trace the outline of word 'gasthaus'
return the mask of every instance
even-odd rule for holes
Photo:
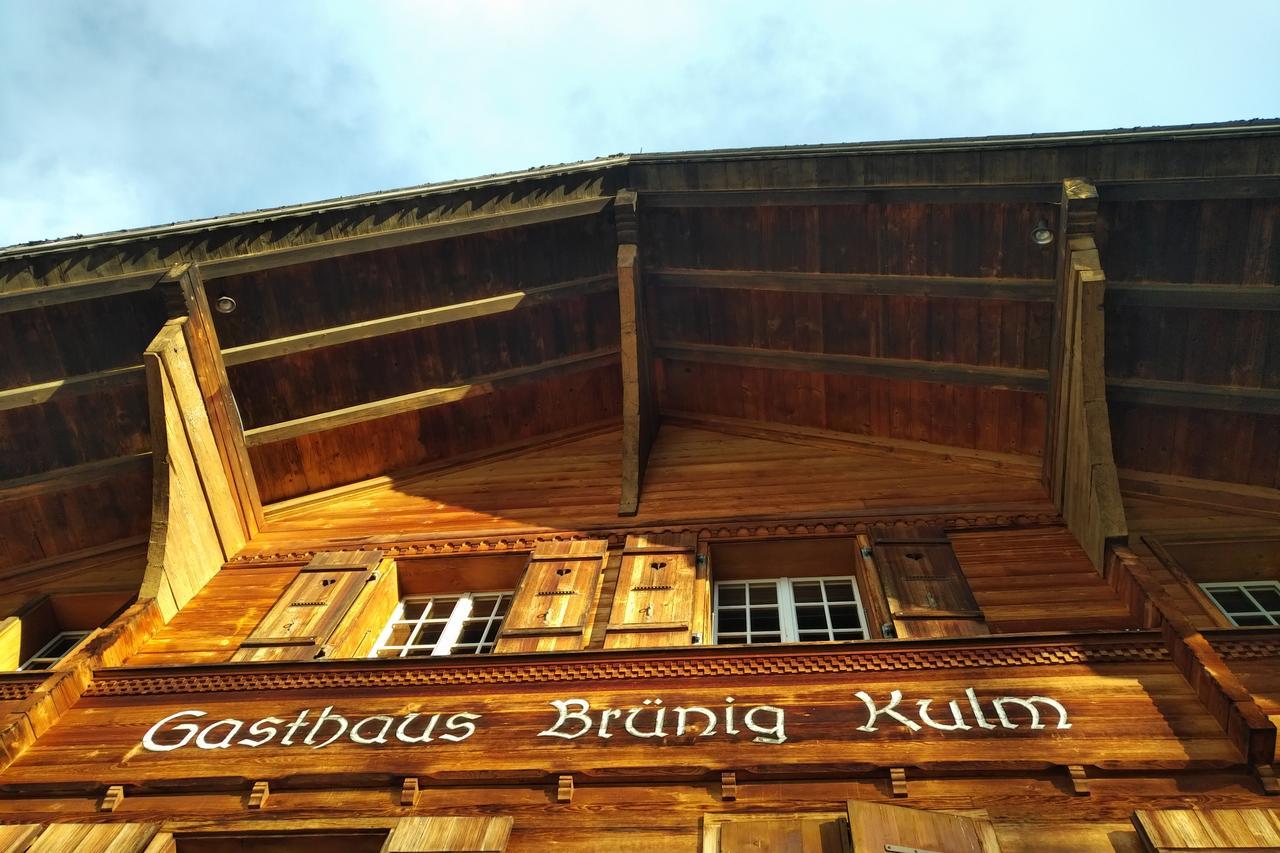
[[[425,744],[435,740],[461,742],[474,734],[480,715],[466,712],[428,715],[415,712],[400,716],[376,715],[350,720],[328,706],[313,719],[311,709],[304,709],[291,721],[268,716],[250,724],[238,719],[228,718],[204,724],[192,722],[174,722],[181,719],[207,717],[206,712],[198,710],[179,711],[160,720],[143,737],[142,746],[149,751],[168,752],[190,744],[205,750],[226,749],[234,745],[255,748],[270,744],[287,747],[298,745],[320,750],[344,737],[360,745],[385,744],[394,741],[407,744]]]

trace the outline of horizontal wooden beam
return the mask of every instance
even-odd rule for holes
[[[586,370],[618,361],[619,350],[616,346],[543,362],[538,364],[475,377],[457,385],[429,389],[251,429],[245,432],[246,443],[250,446],[268,444],[388,416],[451,403],[468,397],[491,393],[501,388],[536,380]]]
[[[1027,183],[1023,184],[910,185],[869,187],[787,188],[761,189],[657,191],[642,193],[643,206],[648,208],[774,206],[814,206],[905,203],[1052,203],[1057,201],[1056,184]]]
[[[1166,407],[1192,408],[1266,414],[1280,414],[1280,389],[1212,385],[1130,378],[1107,378],[1107,397],[1109,401]]]
[[[100,460],[54,469],[23,477],[0,481],[0,503],[58,492],[132,473],[151,470],[151,452],[142,452],[134,454]]]
[[[154,269],[115,275],[110,275],[85,281],[0,293],[0,314],[36,308],[52,306],[92,298],[100,298],[150,289],[165,275],[168,269]]]
[[[324,241],[227,258],[201,261],[199,266],[202,277],[207,282],[214,279],[359,253],[386,249],[589,215],[601,211],[613,201],[607,196],[497,213],[491,213]]]
[[[664,341],[655,345],[655,355],[663,359],[776,369],[965,385],[974,385],[1023,391],[1042,392],[1047,389],[1047,371],[891,358],[882,358],[837,354],[810,353]]]
[[[1280,311],[1280,285],[1234,285],[1193,283],[1117,282],[1107,281],[1106,300],[1108,305],[1261,311]]]
[[[1055,284],[1053,279],[996,278],[861,274],[820,272],[705,270],[664,268],[647,272],[647,280],[658,287],[674,287],[851,295],[919,296],[1043,302],[1054,302]]]
[[[643,192],[643,202],[646,207],[806,206],[903,203],[1038,203],[1051,204],[1059,202],[1060,182],[1000,184],[924,184],[865,186],[792,187],[749,189],[705,189]],[[1262,175],[1113,181],[1096,181],[1101,197],[1108,201],[1140,201],[1269,198],[1280,196],[1280,175]]]
[[[610,273],[459,303],[247,344],[223,350],[223,359],[227,367],[356,341],[374,337],[498,314],[564,299],[616,289],[616,273]]]
[[[1196,178],[1157,179],[1133,181],[1096,181],[1103,202],[1125,201],[1200,200],[1224,199],[1272,198],[1280,196],[1280,175],[1259,175],[1255,176],[1231,176]]]
[[[1224,507],[1249,513],[1280,517],[1280,490],[1231,482],[1195,478],[1141,471],[1134,469],[1119,469],[1119,478],[1122,491],[1128,495],[1141,495],[1183,503],[1206,506]],[[1160,534],[1160,541],[1175,540],[1179,537]],[[1196,538],[1202,538],[1204,533],[1197,533]],[[1268,531],[1274,535],[1274,526]]]
[[[132,385],[141,385],[144,379],[143,366],[139,364],[87,374],[83,374],[10,389],[0,390],[0,411],[41,404],[52,400],[70,397]]]

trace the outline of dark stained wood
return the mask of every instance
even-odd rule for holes
[[[984,367],[961,364],[826,353],[799,353],[765,349],[657,341],[654,348],[655,354],[661,358],[687,362],[695,362],[855,376],[884,379],[903,379],[933,383],[969,385],[1019,391],[1045,391],[1048,376],[1044,371],[999,367]]]
[[[643,485],[645,467],[658,427],[658,414],[651,345],[651,334],[647,320],[645,275],[640,262],[639,229],[636,194],[626,191],[619,194],[615,203],[615,217],[619,243],[617,275],[619,304],[620,350],[623,390],[622,480],[619,515],[627,516],[636,514]]]
[[[1053,281],[1033,279],[995,279],[960,277],[898,276],[837,273],[746,270],[656,269],[648,272],[647,279],[651,285],[659,287],[683,287],[707,289],[760,290],[784,292],[879,296],[911,296],[1006,300],[1011,301],[1053,301]]]
[[[1108,283],[1107,294],[1107,306],[1209,309],[1214,310],[1263,311],[1273,312],[1280,311],[1280,287],[1269,285],[1244,285],[1123,282]]]

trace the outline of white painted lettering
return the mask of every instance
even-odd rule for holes
[[[590,705],[585,699],[569,699],[567,700],[551,700],[550,704],[558,710],[559,718],[550,728],[539,733],[538,737],[557,737],[569,740],[573,740],[587,733],[592,727],[592,721],[589,715]],[[581,723],[581,727],[576,732],[572,733],[561,731],[561,727],[571,720]],[[569,711],[570,706],[577,706],[577,711]]]
[[[921,726],[898,712],[896,708],[903,698],[900,690],[895,689],[890,692],[890,703],[883,708],[878,708],[870,695],[863,691],[858,691],[854,694],[866,705],[868,713],[868,720],[864,725],[858,726],[857,730],[867,732],[878,732],[876,722],[881,715],[893,718],[914,732],[920,730]]]
[[[198,718],[206,716],[206,712],[195,710],[186,710],[174,713],[162,719],[153,726],[143,735],[142,742],[144,748],[150,751],[161,752],[172,751],[188,744],[199,731],[199,726],[194,723],[180,723],[173,726],[171,731],[180,731],[184,733],[181,739],[174,743],[160,743],[155,740],[155,735],[167,724],[174,720],[184,717],[193,717]]]

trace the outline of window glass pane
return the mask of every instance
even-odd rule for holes
[[[385,645],[396,646],[401,646],[407,643],[415,626],[413,624],[395,623],[392,627],[391,631],[386,641]]]
[[[1257,608],[1244,593],[1236,589],[1216,589],[1209,592],[1222,609],[1229,613],[1242,613],[1257,612]]]
[[[751,584],[750,589],[750,603],[753,605],[768,604],[773,604],[777,602],[777,591],[775,583],[770,582],[762,584]]]
[[[833,602],[851,602],[856,601],[852,582],[848,580],[828,580],[824,582],[826,592],[827,600]]]
[[[496,601],[494,598],[486,596],[473,596],[470,618],[482,618],[490,616],[493,612]]]
[[[759,632],[778,632],[780,628],[779,614],[776,609],[759,609],[753,608],[750,617],[751,632],[754,639]]]
[[[487,623],[482,621],[468,621],[463,627],[461,631],[457,642],[460,644],[477,644],[483,640]]]
[[[830,606],[830,614],[833,627],[838,628],[853,628],[860,627],[857,611],[855,606],[851,604],[846,605],[840,604]]]
[[[719,612],[717,622],[718,633],[737,633],[746,631],[746,615],[744,610],[723,610]]]
[[[434,645],[440,638],[444,629],[444,621],[438,622],[431,622],[423,624],[413,641],[414,645],[424,646],[425,645]]]
[[[800,631],[813,630],[822,630],[824,634],[828,626],[826,612],[822,605],[797,607],[797,626]]]
[[[799,637],[800,641],[824,641],[830,639],[828,632],[825,630],[820,631],[799,631]]]
[[[860,630],[837,630],[833,632],[836,640],[852,640],[865,639],[864,631]]]
[[[1237,615],[1231,617],[1235,623],[1240,626],[1267,626],[1273,624],[1267,616],[1258,614],[1260,615]]]
[[[718,594],[718,602],[720,606],[737,606],[745,604],[745,586],[736,584],[719,584],[717,588]]]
[[[797,603],[820,602],[823,600],[822,596],[821,581],[809,581],[807,582],[793,582],[792,586],[794,599]]]
[[[426,610],[429,604],[429,600],[423,600],[411,601],[413,600],[404,602],[402,619],[411,621],[420,618]]]
[[[1254,599],[1265,609],[1272,612],[1280,612],[1280,593],[1274,586],[1249,586],[1247,589]]]
[[[740,635],[718,636],[717,639],[718,643],[727,644],[746,644],[747,642],[745,635],[738,634]]]
[[[762,634],[755,633],[753,632],[751,640],[752,643],[774,643],[781,642],[781,635],[776,633]]]

